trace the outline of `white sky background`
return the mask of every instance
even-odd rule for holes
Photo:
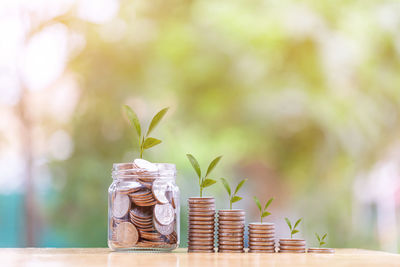
[[[69,122],[79,98],[80,90],[73,74],[66,72],[66,65],[72,52],[82,49],[85,44],[84,36],[70,30],[65,25],[58,23],[46,27],[31,38],[27,40],[26,36],[33,26],[37,24],[63,14],[69,10],[74,10],[77,17],[98,24],[106,23],[116,16],[120,3],[116,0],[83,0],[79,1],[69,0],[37,0],[33,1],[27,0],[16,1],[12,0],[0,1],[0,152],[0,194],[14,193],[23,191],[24,173],[24,161],[22,156],[21,137],[21,126],[17,110],[21,97],[23,84],[26,88],[27,109],[33,123],[34,170],[34,178],[39,190],[51,185],[51,176],[45,164],[51,159],[64,160],[72,155],[74,148],[74,142],[65,127]],[[42,117],[50,117],[55,125],[43,125]]]

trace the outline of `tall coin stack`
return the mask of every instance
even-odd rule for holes
[[[272,223],[250,223],[248,228],[249,232],[249,253],[275,253],[275,225]]]
[[[303,239],[291,239],[287,238],[289,239],[280,239],[279,242],[279,252],[282,253],[305,253],[306,249],[306,241]]]
[[[241,210],[220,210],[218,213],[218,252],[236,253],[240,253],[244,252],[244,241],[245,219],[245,211]]]
[[[215,221],[215,199],[212,197],[193,197],[188,199],[189,210],[188,235],[188,252],[200,252],[204,253],[207,252],[214,253],[214,243]]]

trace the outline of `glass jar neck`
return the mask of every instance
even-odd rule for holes
[[[133,163],[113,163],[112,176],[113,180],[136,179],[140,179],[153,180],[160,179],[171,180],[175,181],[176,177],[176,168],[175,164],[161,163],[152,163],[157,167],[157,171],[149,171],[145,169],[139,167]]]

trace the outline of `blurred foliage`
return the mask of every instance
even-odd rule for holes
[[[397,36],[400,23],[397,18],[396,32],[380,21],[392,4],[386,1],[224,1],[122,1],[118,16],[104,25],[91,24],[72,17],[65,22],[71,31],[85,36],[86,46],[69,62],[69,70],[75,73],[81,88],[80,102],[69,127],[75,143],[75,153],[66,162],[54,162],[52,166],[55,177],[68,177],[54,205],[54,223],[61,229],[68,231],[70,239],[80,246],[106,246],[107,210],[107,189],[110,183],[112,162],[131,161],[138,156],[133,130],[120,112],[123,104],[131,105],[142,119],[147,120],[160,108],[166,106],[172,107],[157,135],[164,141],[161,145],[145,153],[144,157],[152,161],[176,163],[179,171],[178,183],[181,188],[183,242],[186,234],[185,210],[186,198],[198,194],[195,186],[195,174],[184,155],[192,152],[203,165],[219,154],[225,155],[214,178],[218,175],[235,179],[249,178],[242,206],[248,210],[248,220],[257,220],[257,210],[251,199],[252,195],[265,196],[259,200],[264,202],[273,195],[276,200],[271,207],[272,218],[283,223],[283,216],[304,217],[303,234],[312,239],[315,232],[329,232],[328,246],[366,246],[377,247],[372,231],[357,232],[351,223],[352,182],[358,172],[369,168],[385,147],[398,137],[400,108],[400,62]],[[223,195],[223,186],[219,185],[208,194]]]

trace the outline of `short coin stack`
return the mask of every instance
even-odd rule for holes
[[[331,254],[335,253],[335,250],[332,248],[309,248],[308,251],[308,253],[320,253]]]
[[[218,213],[218,252],[236,253],[240,253],[244,252],[244,241],[245,219],[245,211],[241,210],[220,210]]]
[[[214,243],[215,221],[215,199],[212,197],[193,197],[188,199],[189,211],[188,234],[188,252],[210,252],[210,253],[214,252]]]
[[[306,241],[303,239],[280,239],[279,242],[279,252],[282,253],[305,253],[306,247]]]
[[[275,253],[275,225],[272,223],[250,223],[248,228],[249,232],[249,253]]]

